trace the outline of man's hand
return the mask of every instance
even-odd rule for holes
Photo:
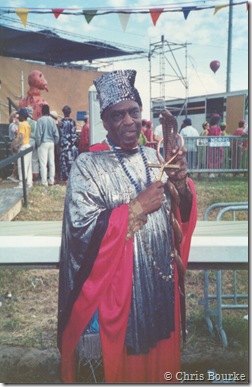
[[[188,150],[184,147],[182,147],[179,151],[176,157],[173,161],[174,164],[176,164],[181,168],[177,169],[167,169],[167,174],[174,184],[184,179],[187,175],[187,163],[185,155],[186,155],[187,151]],[[173,154],[175,154],[177,150],[173,150]]]
[[[151,213],[157,210],[161,207],[163,200],[164,188],[164,184],[160,181],[156,181],[138,195],[136,199],[139,201],[145,214],[146,215]]]

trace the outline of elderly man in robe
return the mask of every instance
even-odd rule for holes
[[[61,353],[62,382],[71,383],[79,379],[75,369],[82,363],[85,352],[85,338],[90,330],[90,325],[96,319],[101,343],[105,383],[167,383],[165,372],[170,372],[170,382],[176,382],[176,373],[180,371],[180,310],[179,269],[174,258],[175,248],[170,191],[167,184],[167,174],[158,179],[159,169],[152,166],[159,163],[155,150],[138,144],[138,140],[141,130],[141,116],[142,104],[140,96],[134,85],[136,72],[132,70],[122,70],[105,74],[94,81],[99,99],[101,116],[107,135],[103,142],[92,147],[90,152],[81,153],[73,164],[68,182],[64,212],[60,264],[59,297],[58,342]],[[196,222],[197,214],[194,184],[187,176],[185,149],[181,149],[173,161],[179,167],[169,172],[170,180],[179,194],[178,217],[182,235],[180,242],[181,264],[186,269],[192,235]]]

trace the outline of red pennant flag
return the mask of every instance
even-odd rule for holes
[[[65,9],[52,9],[52,13],[53,12],[56,19],[57,19],[64,10]]]
[[[155,26],[159,17],[163,11],[165,9],[161,8],[156,8],[154,9],[150,9],[150,12],[151,16],[154,26]]]

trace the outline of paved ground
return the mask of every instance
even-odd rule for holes
[[[60,356],[57,349],[51,349],[41,350],[34,348],[28,348],[0,346],[0,381],[4,383],[43,383],[56,384],[61,383],[60,376]],[[243,374],[247,377],[244,382],[248,383],[248,370],[247,351],[240,350],[236,351],[224,349],[220,346],[214,348],[208,345],[207,340],[199,345],[199,342],[195,347],[191,346],[182,352],[181,367],[182,372],[181,377],[184,378],[184,383],[202,384],[202,382],[194,378],[194,380],[188,380],[195,375],[202,375],[203,383],[212,383],[207,380],[209,370],[214,371],[219,375],[229,373]]]

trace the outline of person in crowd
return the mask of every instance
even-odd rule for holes
[[[197,129],[192,126],[192,122],[190,118],[185,118],[182,123],[180,131],[181,136],[187,139],[185,141],[185,145],[188,151],[187,156],[188,167],[191,171],[192,170],[197,166],[197,145],[195,139],[192,137],[199,137],[199,133]]]
[[[81,131],[79,143],[78,150],[79,148],[79,153],[86,152],[89,150],[89,117],[87,114],[84,118],[84,124]]]
[[[155,150],[138,144],[138,138],[141,132],[141,118],[142,104],[140,96],[134,85],[136,70],[118,70],[105,74],[94,80],[100,105],[101,116],[107,135],[103,142],[90,147],[90,151],[79,155],[72,167],[68,181],[64,212],[60,261],[58,331],[58,343],[61,353],[61,377],[64,382],[71,383],[78,379],[76,372],[85,357],[86,328],[97,313],[106,383],[164,383],[164,372],[170,371],[172,380],[176,380],[175,373],[180,371],[180,307],[183,312],[183,274],[187,264],[191,238],[197,220],[197,210],[194,184],[187,174],[187,167],[184,147],[173,160],[180,168],[167,171],[169,179],[165,173],[158,181],[159,168],[149,167],[150,163],[159,165]],[[178,198],[176,208],[171,209],[171,196],[170,191]],[[182,332],[186,331],[182,312]]]
[[[220,136],[221,132],[220,126],[218,124],[220,120],[220,115],[216,113],[215,115],[214,113],[210,120],[210,125],[208,133],[208,136]]]
[[[147,143],[147,139],[145,135],[146,127],[147,120],[146,119],[142,119],[142,126],[140,134],[138,140],[139,145],[146,145]]]
[[[10,141],[14,140],[14,139],[17,135],[19,123],[19,116],[17,111],[14,111],[10,114],[9,119],[9,128],[8,126],[9,137]],[[15,183],[17,183],[19,182],[18,177],[18,172],[17,161],[15,161],[13,167],[13,169],[11,175],[7,177],[7,179]]]
[[[20,123],[18,128],[17,137],[18,140],[21,145],[18,152],[20,152],[32,146],[30,144],[30,139],[31,129],[29,124],[27,120],[28,116],[28,112],[25,108],[21,108],[18,112],[19,118]],[[25,180],[28,188],[31,188],[33,184],[32,177],[32,152],[28,152],[24,157],[24,166]],[[22,173],[21,158],[18,158],[18,170],[19,184],[14,188],[23,188],[23,178]]]
[[[221,169],[225,170],[228,169],[229,169],[229,164],[230,154],[229,156],[230,151],[230,147],[221,147],[220,150],[222,162]],[[226,122],[223,121],[220,125],[221,133],[220,135],[223,137],[227,137],[228,135],[227,130],[227,126]]]
[[[60,146],[59,141],[58,141],[54,148],[55,166],[55,181],[57,181],[58,183],[59,177],[59,162]],[[58,115],[57,111],[52,110],[51,112],[50,110],[50,116],[54,121],[57,127],[58,132],[59,130],[59,122]]]
[[[18,129],[19,123],[19,116],[17,111],[13,111],[10,115],[9,118],[9,125],[8,130],[10,141],[11,141],[16,137]]]
[[[146,146],[153,148],[155,148],[156,140],[155,142],[154,137],[153,124],[151,120],[148,120],[146,123],[145,138],[146,136],[147,141]]]
[[[245,130],[246,128],[246,121],[242,118],[238,123],[238,127],[234,132],[234,136],[238,136],[240,137],[239,141],[238,139],[234,141],[233,146],[233,154],[232,163],[233,167],[239,169],[243,169],[248,167],[248,140],[245,138],[248,136]],[[235,176],[239,173],[234,173]]]
[[[30,143],[30,144],[33,148],[32,155],[32,166],[33,182],[37,183],[40,179],[40,169],[38,155],[36,143],[36,129],[37,123],[33,118],[33,108],[29,106],[26,109],[28,113],[28,117],[27,120],[31,128]]]
[[[200,136],[208,136],[209,130],[210,125],[208,121],[204,121],[202,125],[203,130],[202,131],[200,134]]]
[[[207,166],[207,142],[204,140],[203,140],[199,142],[198,152],[199,168],[201,169],[205,169]],[[200,134],[200,136],[208,136],[209,128],[210,126],[208,121],[204,121],[202,124],[202,130]],[[199,172],[198,177],[201,177],[201,173],[200,174]]]
[[[49,105],[46,104],[42,106],[42,117],[39,118],[37,122],[36,138],[36,142],[40,167],[41,183],[44,186],[53,186],[55,182],[55,157],[54,152],[55,146],[59,140],[59,135],[57,127],[55,122],[50,116],[50,110]],[[49,179],[47,177],[49,173]]]
[[[224,136],[228,136],[227,130],[227,126],[226,122],[222,122],[220,125],[221,132],[220,135],[226,137]]]
[[[78,149],[78,143],[79,139],[76,130],[76,122],[70,117],[71,113],[71,106],[65,105],[62,109],[63,115],[64,113],[64,118],[60,121],[59,126],[60,143],[59,144],[60,149],[59,160],[59,182],[63,183],[67,182],[72,165],[74,161],[77,157],[79,152]]]
[[[161,120],[162,120],[162,116],[160,113],[159,118],[159,125],[156,126],[154,130],[154,140],[157,142],[159,142],[163,137],[162,125]],[[163,142],[160,147],[160,153],[163,157],[164,154]]]
[[[211,169],[220,169],[220,168],[222,164],[222,160],[221,156],[220,147],[216,146],[208,146],[207,154],[208,164],[208,168]],[[221,134],[221,130],[219,125],[218,124],[220,120],[220,115],[216,113],[215,115],[214,113],[210,120],[210,127],[208,132],[208,136],[220,136]],[[210,172],[209,175],[210,178],[214,178],[215,176],[214,172]]]
[[[234,134],[236,136],[242,136],[244,134],[244,130],[246,126],[246,121],[242,119],[242,121],[241,119],[238,123],[238,127],[239,128],[235,129]]]
[[[142,129],[143,133],[145,133],[146,127],[146,125],[148,121],[147,119],[142,119]]]
[[[248,126],[249,125],[245,124],[245,128],[243,130],[243,135],[247,136],[248,134]]]

